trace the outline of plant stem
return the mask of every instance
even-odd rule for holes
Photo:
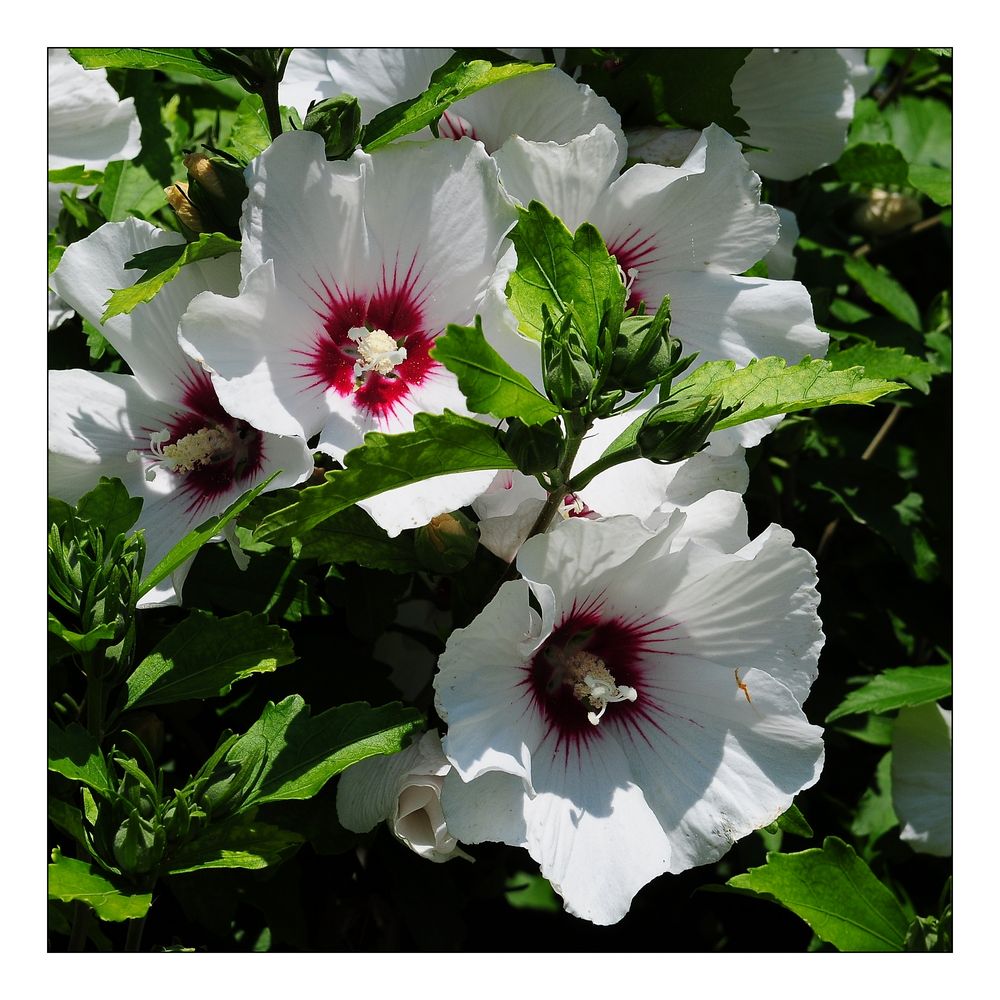
[[[272,141],[282,134],[282,129],[278,96],[278,79],[276,75],[259,84],[259,91],[267,118],[268,126]]]
[[[127,952],[138,952],[140,947],[146,916],[139,918],[130,920],[128,927],[125,950]]]
[[[74,914],[68,948],[68,952],[82,952],[85,946],[91,910],[84,903],[77,901],[74,905]]]

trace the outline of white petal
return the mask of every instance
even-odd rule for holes
[[[111,160],[129,160],[140,152],[140,126],[132,98],[120,100],[116,91],[107,82],[106,72],[102,69],[86,70],[75,61],[65,49],[48,49],[48,167],[54,169],[77,165],[103,170]]]
[[[776,49],[757,48],[752,50],[734,76],[732,83],[732,97],[740,116],[748,125],[747,143],[767,152],[748,151],[747,159],[762,175],[782,180],[793,180],[838,158],[845,145],[847,128],[853,116],[855,95],[847,63],[837,50],[828,48]]]
[[[170,402],[182,398],[186,382],[197,368],[179,345],[177,331],[180,318],[193,296],[208,289],[225,294],[235,294],[237,275],[235,255],[186,265],[151,301],[137,305],[129,314],[115,316],[102,325],[100,319],[113,289],[130,287],[143,275],[140,269],[125,269],[125,264],[136,254],[153,248],[183,244],[181,235],[163,231],[135,218],[119,223],[107,223],[88,237],[69,246],[48,281],[53,290],[100,330],[130,366],[145,390],[157,398]]]
[[[825,355],[829,339],[815,324],[808,290],[798,282],[736,277],[712,273],[677,272],[666,277],[662,285],[655,286],[651,298],[671,294],[671,334],[681,340],[685,351],[699,351],[698,362],[731,358],[743,367],[753,358],[778,355],[795,364],[807,355],[815,358]]]
[[[750,543],[747,531],[747,511],[741,494],[717,489],[684,508],[685,520],[673,536],[672,548],[676,550],[689,540],[694,540],[704,547],[715,548],[720,552],[733,553]],[[655,529],[667,520],[675,507],[666,503],[652,518],[646,520],[646,526]]]
[[[780,221],[780,229],[778,241],[765,258],[768,269],[768,276],[772,279],[785,280],[793,278],[796,264],[794,249],[799,237],[800,230],[794,212],[778,206],[777,210]]]
[[[533,620],[528,606],[527,583],[522,580],[505,583],[487,609],[466,628],[454,630],[439,661],[439,670],[434,680],[436,710],[449,726],[443,741],[444,752],[466,782],[487,772],[501,770],[531,782],[531,753],[543,740],[545,727],[523,681],[524,648],[538,641],[537,620]]]
[[[497,151],[513,134],[532,141],[552,141],[562,143],[589,132],[598,124],[606,125],[619,139],[620,149],[617,169],[625,162],[626,148],[619,115],[606,100],[558,69],[526,74],[483,89],[452,105],[442,118],[439,134],[450,137],[449,118],[463,118],[473,129],[472,137],[483,142],[488,152]]]
[[[687,654],[718,663],[731,670],[757,668],[770,674],[787,686],[802,704],[817,674],[817,664],[824,637],[817,611],[819,600],[815,563],[809,552],[794,547],[791,534],[773,524],[752,542],[730,556],[691,543],[671,559],[660,592],[661,607],[675,625],[669,634],[668,647],[671,653]]]
[[[952,853],[952,713],[936,704],[927,704],[913,708],[902,708],[893,726],[891,780],[893,807],[902,824],[901,839],[908,842],[916,852],[949,857]]]
[[[677,654],[664,659],[644,686],[648,714],[640,725],[619,723],[611,713],[607,716],[611,731],[622,743],[631,766],[633,780],[641,787],[673,847],[669,870],[675,873],[719,859],[736,840],[776,819],[790,805],[796,793],[816,782],[823,764],[822,729],[809,724],[796,699],[782,684],[759,670],[740,671],[739,680],[750,694],[750,702],[730,669]]]
[[[646,127],[633,130],[626,133],[628,144],[628,155],[630,159],[641,162],[657,164],[664,166],[680,166],[691,152],[701,135],[700,131],[688,129],[668,129],[660,127]]]
[[[837,52],[844,60],[847,65],[850,82],[855,92],[855,100],[860,99],[867,91],[877,76],[877,70],[868,66],[866,60],[867,50],[862,48],[837,48]]]
[[[358,503],[392,537],[396,537],[401,531],[422,526],[439,514],[454,511],[469,504],[489,486],[496,474],[493,470],[475,472],[456,473],[435,477],[371,497]]]
[[[589,218],[601,195],[617,174],[620,164],[619,142],[614,133],[604,125],[599,124],[587,134],[578,136],[565,143],[528,141],[520,136],[512,136],[493,156],[499,165],[502,182],[508,193],[525,207],[533,200],[540,201],[573,232]]]
[[[53,292],[50,290],[48,293],[48,330],[52,331],[60,326],[74,314],[74,310],[69,306]]]
[[[315,337],[322,328],[320,317],[275,279],[273,263],[269,260],[246,277],[236,298],[206,293],[193,298],[180,324],[182,344],[214,373],[213,380],[218,397],[227,411],[261,429],[309,438],[320,430],[339,394],[318,384],[305,363],[313,349]]]
[[[740,144],[714,124],[705,130],[682,166],[675,168],[637,163],[613,183],[591,218],[613,251],[620,248],[619,263],[627,269],[629,261],[640,270],[637,285],[643,292],[656,287],[672,272],[708,270],[741,273],[762,258],[778,239],[778,218],[773,207],[760,204],[760,180],[742,156]]]

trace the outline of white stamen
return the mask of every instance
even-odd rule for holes
[[[632,286],[639,274],[639,270],[635,267],[630,267],[627,272],[626,291],[626,299],[631,293]]]
[[[636,702],[638,695],[636,689],[626,685],[618,685],[602,659],[594,654],[581,650],[569,655],[562,654],[558,659],[558,680],[571,686],[575,697],[592,709],[587,714],[588,721],[593,725],[598,725],[609,703]]]
[[[348,331],[348,337],[357,344],[359,359],[354,368],[354,377],[361,380],[366,372],[373,371],[384,376],[392,373],[397,365],[401,364],[407,357],[406,349],[397,345],[396,341],[383,330],[379,329],[369,330],[363,327],[354,327]]]
[[[583,683],[589,688],[588,700],[600,706],[597,712],[588,712],[587,718],[593,725],[597,725],[606,710],[608,704],[628,701],[634,703],[637,699],[637,691],[633,688],[625,685],[617,686],[612,680],[611,684],[588,673],[583,679]]]

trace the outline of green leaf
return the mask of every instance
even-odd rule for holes
[[[92,186],[101,183],[103,179],[103,171],[84,168],[82,164],[48,171],[48,183],[65,183],[86,186]]]
[[[881,265],[874,267],[862,258],[848,257],[844,259],[844,269],[862,288],[870,299],[882,306],[891,314],[917,331],[921,331],[921,322],[919,309],[909,293]]]
[[[350,507],[324,520],[316,527],[298,537],[301,547],[298,554],[303,558],[314,558],[320,563],[357,563],[366,567],[400,573],[408,573],[421,569],[422,565],[415,555],[413,532],[404,532],[393,539],[360,507]]]
[[[855,727],[845,724],[834,727],[835,731],[874,746],[890,747],[892,740],[893,718],[870,714],[863,716],[863,726]]]
[[[862,367],[867,377],[904,381],[926,395],[930,390],[930,380],[940,369],[927,359],[908,355],[902,347],[881,347],[869,342],[829,353],[827,360],[833,365],[833,370],[838,371],[858,366]]]
[[[423,721],[420,713],[399,703],[393,703],[373,709],[363,701],[335,707],[313,717],[300,695],[293,695],[276,704],[269,702],[259,720],[227,751],[226,760],[233,765],[263,759],[259,775],[242,802],[241,810],[266,802],[307,799],[318,793],[328,780],[352,764],[371,756],[398,752],[409,734]]]
[[[908,164],[900,151],[890,144],[884,143],[860,143],[846,148],[836,164],[836,168],[842,180],[871,186],[904,185],[908,183]]]
[[[50,276],[58,265],[67,247],[63,245],[59,244],[55,233],[49,233],[47,245],[47,262],[48,268],[47,272]]]
[[[838,707],[828,714],[825,721],[829,722],[847,715],[868,712],[882,713],[904,707],[913,707],[950,696],[952,692],[952,665],[917,667],[900,667],[886,670],[861,687],[850,693]]]
[[[130,497],[121,480],[101,477],[97,486],[81,497],[76,506],[77,517],[91,524],[103,527],[107,540],[112,541],[119,535],[127,533],[139,517],[143,503],[142,498]]]
[[[777,828],[785,832],[805,838],[813,837],[814,833],[810,825],[794,802],[786,811],[779,816],[775,822]]]
[[[709,396],[722,396],[724,407],[739,407],[736,411],[716,424],[715,429],[723,429],[759,418],[821,406],[848,404],[867,404],[887,394],[907,387],[901,384],[868,378],[862,368],[834,371],[829,361],[805,359],[797,365],[787,366],[784,358],[769,357],[752,361],[746,367],[737,369],[735,361],[712,361],[701,366],[672,389],[670,398],[683,402]]]
[[[225,79],[228,75],[204,64],[192,48],[70,48],[70,53],[83,68],[120,68],[152,70],[156,69],[180,71],[209,80]]]
[[[69,835],[77,843],[88,849],[88,842],[83,823],[83,815],[81,810],[53,796],[47,796],[47,819],[56,827]]]
[[[905,95],[885,109],[884,114],[891,130],[893,144],[898,148],[911,166],[918,165],[950,168],[952,164],[952,111],[945,103],[934,99]]]
[[[184,845],[165,861],[165,874],[176,874],[212,868],[261,869],[280,863],[306,839],[301,834],[285,830],[273,825],[256,821],[252,815],[239,815],[221,823],[213,824],[194,840]]]
[[[103,796],[109,795],[112,787],[104,757],[96,740],[89,732],[77,723],[73,723],[65,730],[49,720],[47,737],[48,749],[48,768],[70,779],[87,785]]]
[[[243,98],[236,110],[236,114],[227,148],[245,165],[271,145],[272,140],[263,101],[259,94],[250,94]],[[295,110],[280,105],[279,110],[283,131],[291,131],[301,128],[301,122]]]
[[[97,626],[85,633],[80,633],[67,628],[49,611],[48,616],[48,631],[64,640],[77,652],[82,653],[92,652],[100,642],[114,638],[116,634],[116,626],[112,624],[102,624]]]
[[[234,518],[260,494],[282,470],[278,470],[258,485],[241,496],[222,513],[208,519],[178,542],[148,574],[140,584],[137,597],[141,597],[172,573]]]
[[[891,789],[891,772],[892,754],[890,752],[883,755],[878,764],[875,773],[876,789],[868,788],[861,797],[850,826],[851,832],[855,837],[868,839],[872,843],[899,823],[893,808]]]
[[[52,862],[48,867],[48,899],[60,899],[65,902],[80,901],[92,908],[103,921],[120,921],[144,917],[152,902],[152,894],[127,894],[121,891],[88,863],[64,857],[57,847],[52,853]]]
[[[457,53],[433,74],[428,89],[417,97],[382,111],[365,126],[361,140],[362,149],[371,151],[431,124],[453,104],[484,88],[524,74],[551,69],[549,64],[537,65],[517,61],[495,66],[491,61],[477,59],[467,61],[461,53]]]
[[[516,467],[499,442],[495,429],[474,419],[463,417],[446,410],[442,415],[415,413],[413,431],[394,435],[369,431],[363,445],[348,452],[343,461],[348,468],[328,473],[324,484],[302,490],[298,502],[265,518],[255,531],[255,538],[282,543],[313,528],[327,518],[366,498],[412,483],[451,473],[487,470],[512,469]]]
[[[168,282],[178,275],[184,265],[198,261],[220,257],[226,254],[240,251],[241,243],[221,233],[202,233],[194,242],[155,248],[138,254],[125,265],[126,269],[143,268],[146,272],[142,279],[128,287],[115,290],[105,305],[105,311],[101,318],[102,324],[113,316],[130,313],[139,304],[150,301]]]
[[[559,415],[561,411],[534,387],[526,377],[512,367],[492,348],[483,335],[481,320],[477,315],[474,328],[449,324],[445,335],[437,339],[430,354],[457,376],[460,389],[466,397],[470,409],[478,413],[489,413],[499,418],[518,417],[524,424],[533,425],[543,423]]]
[[[228,618],[218,619],[204,611],[194,610],[183,622],[167,635],[139,665],[128,679],[126,709],[225,695],[229,692],[233,683],[257,673],[269,672],[294,661],[295,657],[287,631],[267,624],[266,618],[245,612]]]
[[[926,195],[940,206],[946,207],[952,204],[952,169],[926,165],[914,164],[909,169],[908,180],[910,185]]]
[[[505,897],[509,905],[516,909],[527,909],[548,912],[559,912],[562,908],[560,901],[547,879],[540,875],[520,872],[507,878],[505,885]]]
[[[766,865],[729,879],[727,885],[764,895],[800,916],[820,939],[833,945],[840,951],[902,951],[909,924],[903,908],[889,889],[881,883],[851,847],[836,837],[826,837],[822,847],[793,854],[768,853]]]
[[[517,319],[519,332],[540,343],[544,324],[542,306],[546,307],[555,319],[572,306],[592,357],[596,352],[596,337],[606,302],[624,302],[625,290],[616,260],[609,254],[600,233],[589,223],[583,223],[574,234],[541,203],[532,200],[527,209],[519,208],[519,222],[508,235],[516,249],[518,263],[509,280],[506,292],[509,306]]]

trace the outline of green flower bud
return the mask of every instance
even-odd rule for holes
[[[522,473],[533,475],[551,471],[559,467],[562,458],[565,439],[560,421],[556,418],[540,425],[530,426],[526,425],[516,418],[508,418],[508,428],[504,435],[503,446]]]
[[[542,303],[543,329],[541,344],[543,381],[547,396],[564,410],[581,410],[588,402],[595,379],[594,365],[588,356],[585,341],[574,324],[574,314],[568,309],[558,320],[554,322],[544,303]]]
[[[357,99],[349,95],[342,95],[337,97],[323,100],[311,105],[303,123],[303,129],[315,132],[324,137],[327,160],[338,160],[348,158],[359,143],[361,134],[361,111]]]
[[[243,203],[248,195],[243,166],[235,158],[206,146],[212,155],[196,152],[186,155],[184,162],[188,172],[188,184],[178,183],[172,189],[182,189],[183,199],[171,197],[168,189],[168,200],[183,223],[194,232],[222,232],[235,239],[240,239],[240,221]],[[178,202],[186,199],[187,207],[179,207]]]
[[[137,875],[144,874],[152,870],[162,858],[166,842],[166,833],[155,818],[143,818],[137,811],[133,811],[119,827],[113,841],[113,853],[116,863],[123,873]]]
[[[649,411],[638,432],[636,442],[641,456],[659,464],[671,464],[693,456],[705,446],[707,438],[717,421],[724,418],[732,410],[722,407],[722,397],[705,397],[693,403],[680,403],[670,400],[657,404]]]
[[[620,388],[628,392],[640,392],[652,385],[667,382],[690,364],[694,356],[681,358],[681,343],[670,336],[670,298],[665,296],[654,316],[641,315],[626,317],[622,322],[614,342],[610,372],[607,382],[608,387]]]
[[[416,556],[427,569],[440,573],[453,573],[465,567],[474,557],[479,538],[478,527],[465,515],[457,511],[439,515],[431,520],[429,524],[416,529],[414,537],[414,548]]]

